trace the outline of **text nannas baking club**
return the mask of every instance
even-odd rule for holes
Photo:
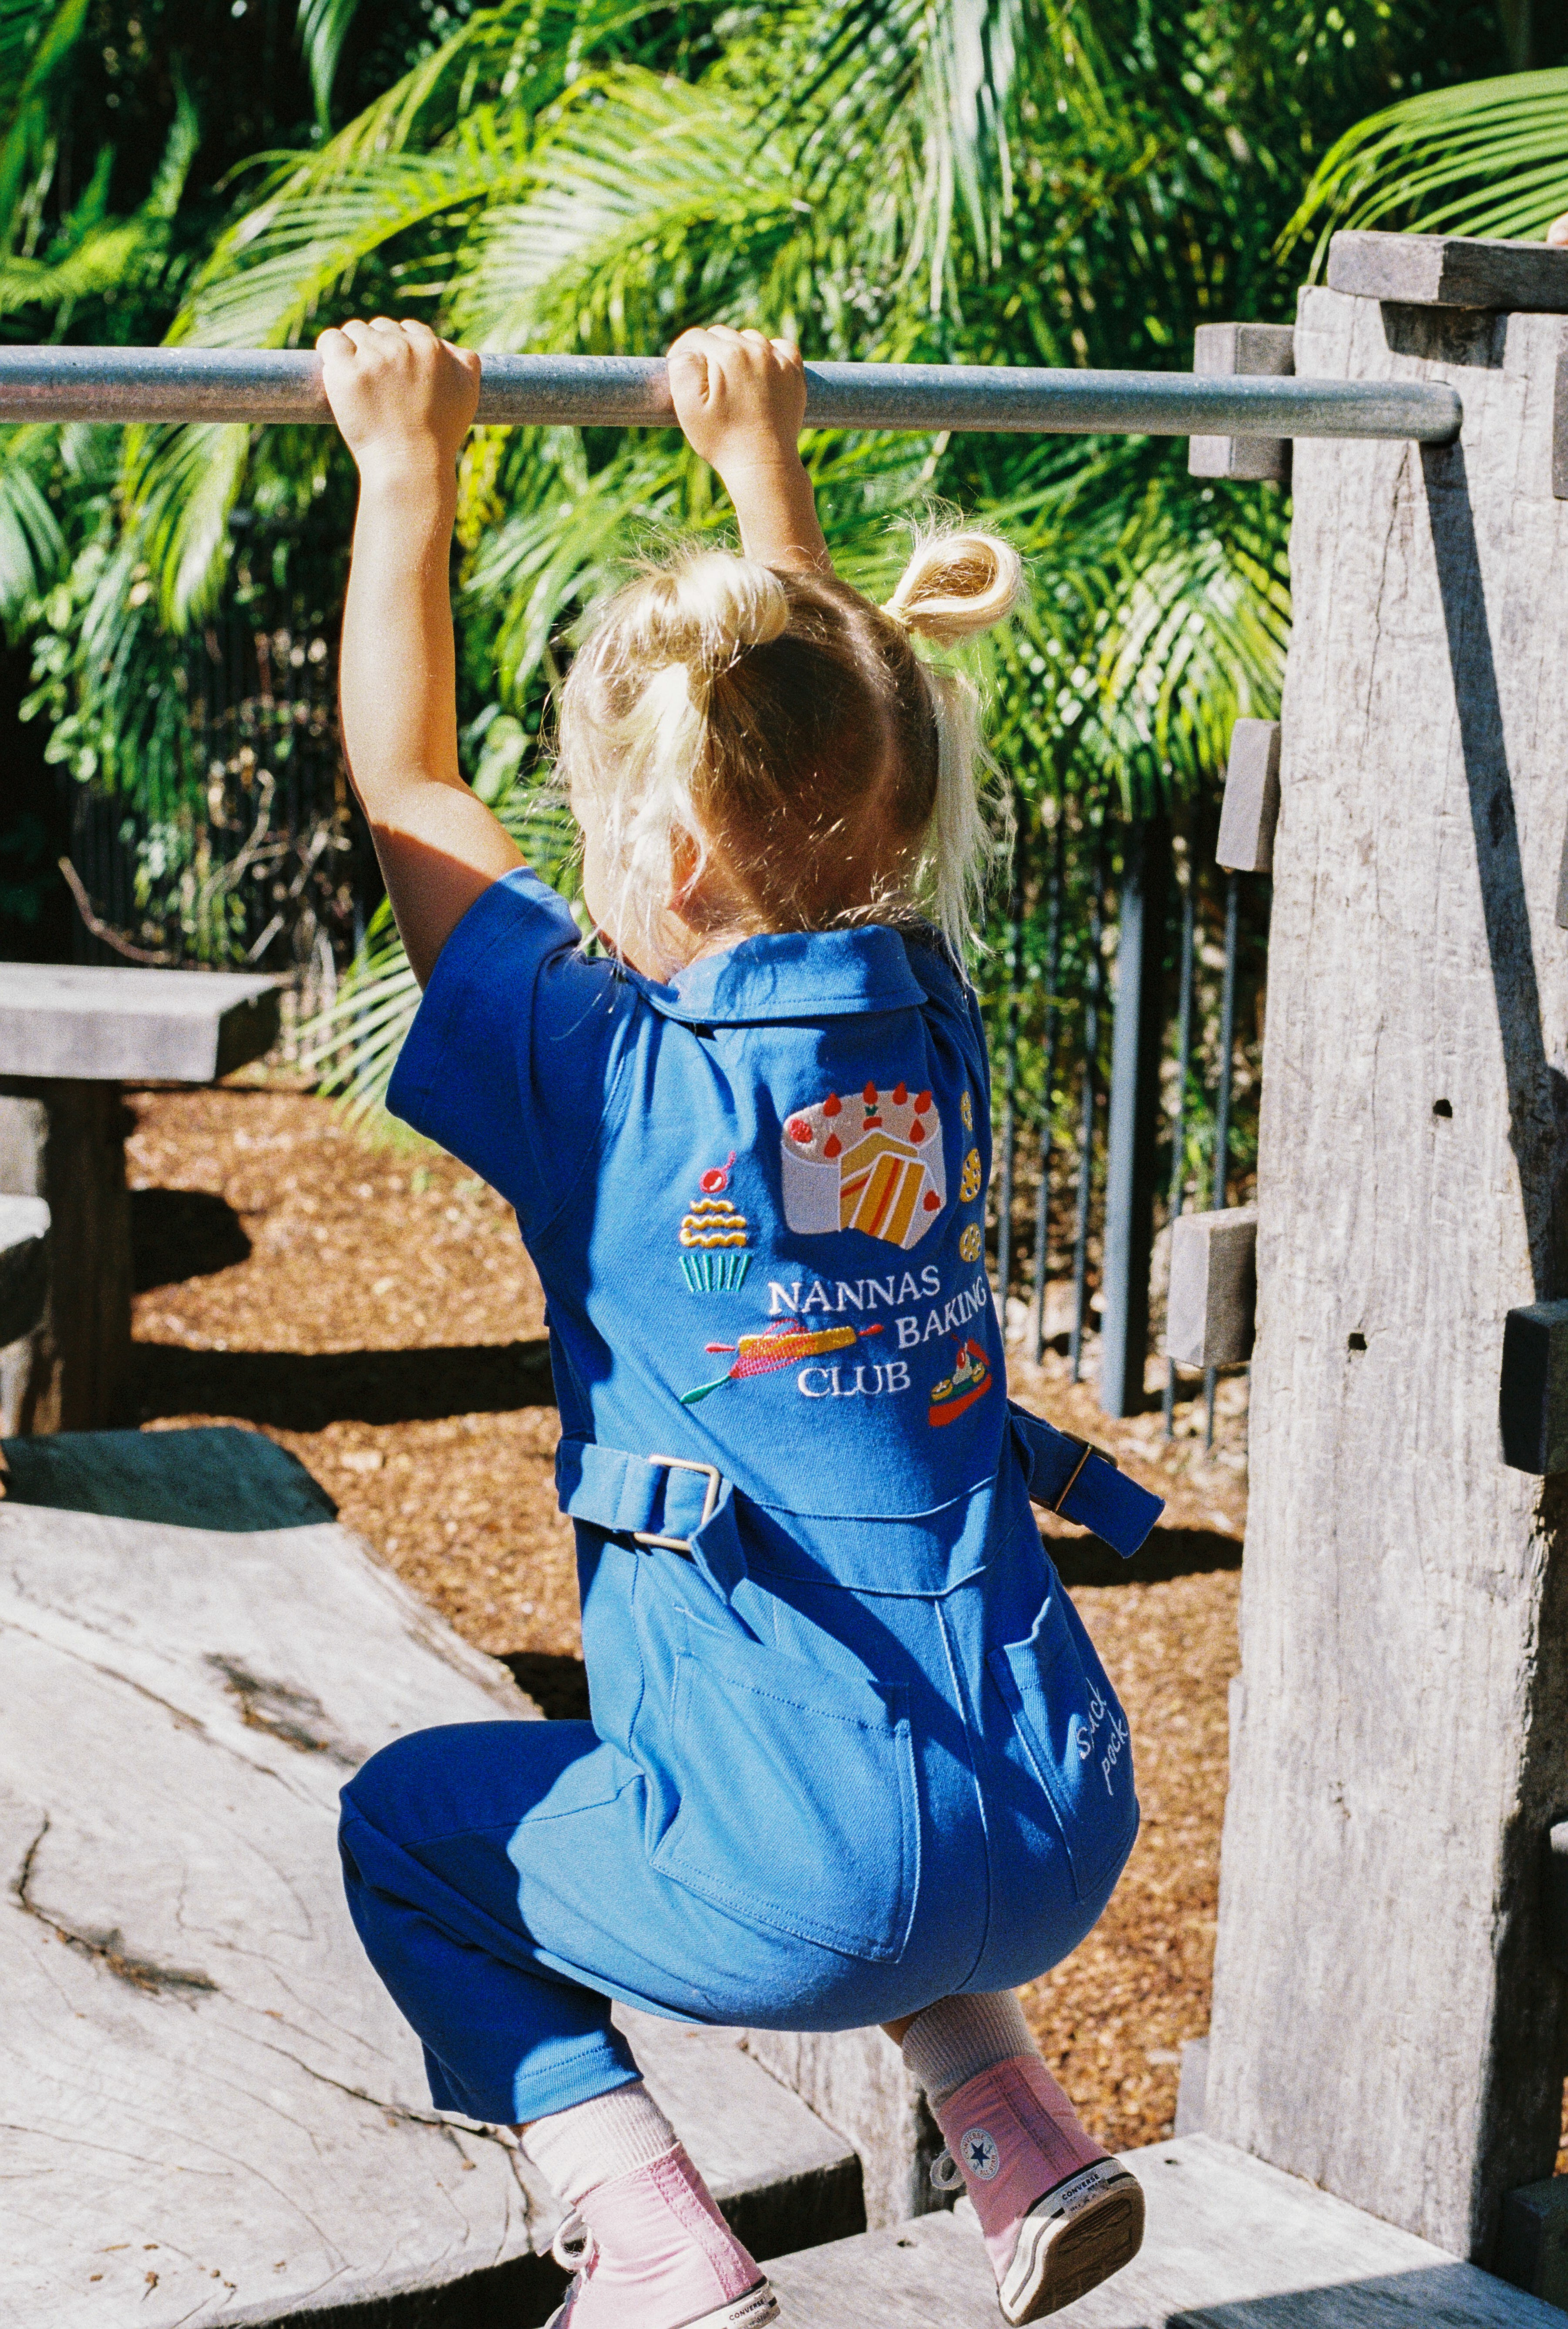
[[[787,1224],[798,1235],[821,1235],[855,1229],[908,1250],[921,1240],[941,1213],[947,1196],[940,1113],[928,1089],[912,1093],[902,1080],[885,1090],[870,1082],[858,1094],[833,1094],[785,1117],[782,1139],[782,1196]]]
[[[681,1265],[687,1287],[692,1293],[736,1291],[743,1284],[750,1264],[748,1221],[725,1196],[736,1153],[732,1149],[724,1165],[708,1168],[699,1178],[700,1193],[684,1217],[680,1227]]]
[[[828,1353],[851,1347],[861,1336],[877,1335],[883,1331],[879,1324],[858,1328],[847,1325],[815,1330],[804,1329],[789,1321],[780,1320],[756,1334],[742,1335],[737,1344],[708,1343],[704,1348],[711,1353],[733,1352],[735,1363],[724,1374],[682,1395],[682,1404],[694,1404],[727,1382],[779,1371]]]
[[[950,1376],[936,1382],[930,1394],[928,1420],[931,1426],[943,1426],[957,1418],[983,1397],[991,1386],[992,1375],[983,1346],[970,1337],[959,1344],[957,1359]]]

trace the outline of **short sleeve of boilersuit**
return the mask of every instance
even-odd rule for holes
[[[636,989],[608,963],[583,958],[577,928],[566,903],[534,874],[523,869],[496,882],[477,900],[446,940],[394,1070],[387,1099],[392,1112],[469,1165],[513,1204],[525,1234],[546,1225],[580,1178],[597,1141],[626,1026],[636,1005]]]

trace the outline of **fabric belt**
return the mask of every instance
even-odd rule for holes
[[[642,1456],[592,1442],[563,1438],[556,1456],[556,1480],[562,1510],[571,1516],[618,1534],[630,1533],[638,1542],[689,1552],[692,1538],[713,1515],[723,1495],[724,1481],[716,1467],[656,1454]]]
[[[717,1511],[728,1485],[716,1467],[660,1454],[640,1455],[574,1438],[560,1442],[555,1474],[562,1509],[570,1516],[641,1542],[690,1553],[693,1539]],[[1009,1402],[1009,1415],[1025,1466],[1031,1500],[1090,1530],[1125,1559],[1138,1552],[1164,1508],[1163,1501],[1121,1472],[1110,1456]]]
[[[1009,1400],[1010,1418],[1025,1462],[1031,1500],[1091,1531],[1122,1557],[1129,1560],[1140,1549],[1164,1508],[1164,1501],[1120,1471],[1112,1457],[1089,1442],[1067,1434]]]

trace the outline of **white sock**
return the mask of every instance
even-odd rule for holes
[[[902,2051],[906,2062],[935,2108],[971,2079],[997,2063],[1036,2050],[1015,1995],[1008,1992],[943,1998],[917,2015],[903,2036]]]
[[[652,2163],[671,2150],[678,2140],[673,2126],[640,2079],[532,2123],[522,2138],[524,2149],[568,2207],[576,2207],[600,2185]]]

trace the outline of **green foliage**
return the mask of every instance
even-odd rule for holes
[[[1341,137],[1316,172],[1287,234],[1288,249],[1312,234],[1314,264],[1320,263],[1330,233],[1337,227],[1404,227],[1463,234],[1528,238],[1542,235],[1550,222],[1568,210],[1568,68],[1512,75],[1424,93],[1382,110]]]
[[[1312,168],[1355,170],[1348,125],[1405,91],[1488,67],[1497,26],[1478,0],[745,0],[734,7],[623,0],[299,1],[292,46],[211,0],[0,0],[0,320],[25,335],[298,345],[344,312],[415,312],[482,345],[598,352],[656,349],[694,321],[759,321],[828,356],[987,363],[1185,366],[1200,321],[1289,312],[1292,263],[1279,245]],[[1006,526],[1031,562],[1029,611],[983,661],[995,740],[1031,848],[1062,797],[1093,819],[1111,803],[1193,802],[1213,786],[1235,714],[1275,709],[1288,618],[1283,509],[1270,488],[1196,487],[1179,444],[994,438],[856,438],[816,431],[807,444],[836,561],[856,583],[885,591],[911,526],[944,504]],[[0,612],[33,626],[52,752],[93,783],[120,787],[165,831],[200,794],[180,690],[185,636],[244,586],[231,521],[241,502],[283,542],[300,527],[345,537],[354,481],[326,431],[204,429],[14,433],[0,479]],[[550,698],[583,616],[640,553],[691,531],[723,536],[729,514],[709,475],[671,435],[485,429],[465,454],[456,588],[467,765],[507,800],[538,802]],[[397,967],[384,919],[341,1004],[350,1018]]]

